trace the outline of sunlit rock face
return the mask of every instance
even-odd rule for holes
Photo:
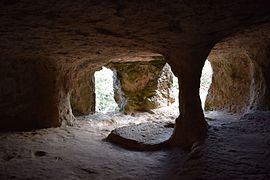
[[[34,3],[30,0],[18,1],[2,0],[0,4],[1,11],[0,44],[0,65],[3,76],[1,78],[1,92],[0,97],[5,97],[0,99],[1,112],[5,113],[5,117],[1,118],[1,130],[5,127],[33,128],[59,126],[63,124],[72,124],[74,120],[70,104],[70,95],[76,83],[88,72],[93,72],[99,68],[112,62],[122,62],[126,59],[137,57],[136,61],[145,61],[145,58],[138,58],[150,54],[159,54],[163,55],[172,68],[175,75],[180,76],[180,107],[181,117],[177,120],[172,140],[176,144],[191,144],[198,139],[206,136],[206,127],[198,94],[200,73],[205,60],[215,44],[232,34],[262,24],[269,27],[267,23],[270,19],[270,4],[268,0],[234,0],[206,1],[200,2],[192,0],[188,1],[164,0],[135,1],[81,0],[38,1]],[[252,100],[254,106],[265,106],[268,101],[260,100]],[[263,76],[268,76],[268,66],[264,66]],[[27,75],[20,73],[20,69],[25,69]],[[10,67],[4,68],[7,61]],[[269,77],[264,80],[269,84]],[[11,97],[9,102],[6,97]],[[21,93],[21,89],[26,91]]]
[[[207,97],[206,106],[206,110],[224,110],[230,112],[236,112],[243,113],[252,110],[264,110],[269,109],[270,100],[269,95],[269,67],[270,59],[269,55],[270,39],[270,27],[268,26],[258,29],[252,30],[239,34],[227,39],[223,42],[216,45],[209,56],[214,72],[212,84]]]
[[[178,94],[177,94],[173,91],[177,91],[178,89],[174,83],[175,79],[174,79],[175,77],[172,71],[170,66],[166,63],[163,67],[160,74],[159,74],[157,87],[156,91],[156,95],[153,100],[156,101],[157,107],[157,108],[162,107],[169,106],[176,102],[177,101],[176,98],[178,98]]]
[[[155,57],[149,57],[149,62],[129,62],[113,63],[109,65],[115,72],[116,74],[114,85],[115,91],[115,99],[122,111],[126,113],[137,111],[149,111],[163,106],[170,105],[175,101],[172,90],[173,84],[173,76],[172,72],[169,67],[165,66],[166,62],[162,56]]]

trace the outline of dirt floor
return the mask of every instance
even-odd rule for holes
[[[156,121],[173,121],[177,115],[176,111],[171,112],[166,109],[162,111],[156,111],[155,114],[143,113],[128,115],[117,114],[93,115],[84,117],[80,117],[77,125],[73,127],[67,127],[44,129],[35,131],[27,132],[8,133],[0,134],[0,142],[1,146],[0,157],[0,180],[11,179],[39,179],[44,180],[50,179],[61,180],[92,179],[107,180],[120,179],[124,180],[133,179],[143,180],[160,179],[238,179],[270,179],[270,112],[259,112],[248,114],[242,117],[219,112],[212,112],[206,113],[209,125],[209,135],[205,144],[190,152],[184,151],[178,148],[168,149],[150,152],[139,152],[127,150],[112,144],[104,140],[113,128],[134,123],[138,123]]]

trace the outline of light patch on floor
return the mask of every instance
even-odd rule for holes
[[[34,179],[45,180],[50,179],[57,180],[62,179],[69,180],[76,179],[117,180],[115,179],[139,180],[143,179],[147,180],[188,179],[262,179],[270,179],[270,167],[269,163],[270,159],[270,112],[258,112],[240,118],[236,116],[217,112],[208,114],[209,131],[207,141],[195,152],[189,153],[178,148],[166,149],[150,152],[139,152],[126,150],[110,143],[104,140],[113,128],[120,125],[125,121],[126,125],[134,123],[139,119],[150,122],[155,121],[174,121],[175,114],[168,115],[164,110],[163,114],[156,114],[142,113],[126,116],[119,114],[103,116],[104,117],[84,116],[85,120],[81,119],[75,127],[70,127],[52,128],[27,132],[9,133],[4,133],[0,134],[0,142],[1,146],[0,157],[0,179],[13,179],[17,180],[28,179]],[[100,118],[99,121],[93,120],[95,118]]]

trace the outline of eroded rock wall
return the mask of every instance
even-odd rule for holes
[[[269,27],[263,28],[236,35],[215,46],[209,57],[213,70],[213,80],[207,97],[205,109],[208,110],[220,110],[237,113],[243,113],[250,110],[262,110],[269,109],[269,73],[269,61],[270,63],[269,50],[270,39],[269,32]]]
[[[245,52],[234,52],[223,55],[219,54],[215,57],[211,56],[209,57],[213,70],[212,84],[208,92],[205,108],[206,111],[213,110],[221,110],[231,112],[242,112],[246,110],[249,105],[250,97],[250,91],[252,79],[252,61],[246,56]]]
[[[158,106],[159,107],[163,107],[172,105],[176,100],[175,98],[176,98],[173,91],[174,86],[173,77],[174,75],[169,64],[166,63],[161,71],[160,76],[159,74],[158,82],[155,99],[153,99],[157,102]]]
[[[117,79],[114,84],[115,90],[115,99],[119,106],[123,111],[127,113],[135,111],[147,111],[161,107],[165,105],[170,105],[175,101],[171,89],[173,85],[172,73],[168,65],[166,67],[163,57],[157,57],[161,60],[153,60],[146,62],[131,62],[117,63],[113,63],[109,65],[116,73],[116,77]]]
[[[87,73],[83,76],[79,77],[81,79],[76,79],[78,80],[74,82],[74,86],[71,95],[71,103],[72,111],[75,116],[83,115],[87,115],[95,112],[95,83],[94,74],[92,73]]]

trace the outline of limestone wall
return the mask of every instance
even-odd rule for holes
[[[160,60],[154,60],[146,62],[135,62],[113,63],[108,66],[113,69],[116,73],[116,77],[117,79],[114,84],[115,88],[115,99],[124,112],[143,111],[147,111],[158,108],[163,106],[172,104],[174,102],[174,98],[171,89],[173,85],[172,73],[170,69],[166,66],[164,69],[165,63],[162,56]]]
[[[95,86],[94,77],[93,73],[87,73],[79,79],[78,79],[74,82],[74,86],[71,94],[71,98],[70,100],[73,114],[76,116],[81,115],[87,115],[95,112]]]
[[[257,30],[249,31],[243,34],[239,34],[228,39],[216,45],[210,54],[209,57],[213,70],[213,79],[211,87],[210,87],[206,102],[206,110],[224,110],[230,112],[244,113],[251,110],[265,110],[270,108],[269,103],[270,103],[269,88],[269,67],[270,59],[269,54],[270,36],[268,32],[269,28],[263,28]]]

